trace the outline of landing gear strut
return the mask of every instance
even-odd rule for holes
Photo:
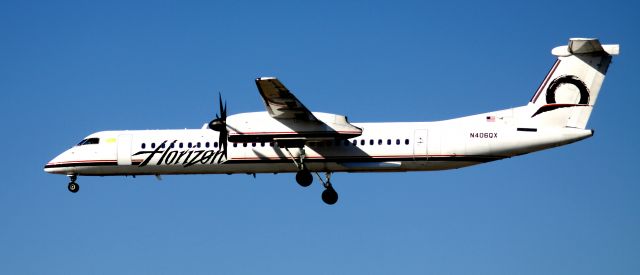
[[[298,171],[296,174],[296,180],[299,185],[303,187],[309,187],[313,181],[313,177],[311,173],[307,168],[304,162],[306,155],[303,146],[300,150],[299,161],[295,158],[291,152],[286,147],[285,149],[289,154],[294,163],[298,169]]]
[[[68,175],[70,179],[70,181],[68,185],[68,190],[73,193],[75,193],[79,191],[79,185],[76,183],[77,175]]]

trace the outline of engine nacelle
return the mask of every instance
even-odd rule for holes
[[[307,140],[344,139],[355,137],[362,134],[362,129],[350,124],[345,116],[341,115],[324,113],[312,113],[320,121],[312,121],[292,119],[274,119],[266,112],[251,112],[232,115],[227,118],[227,128],[229,131],[229,141],[234,142],[266,142],[281,139],[298,139],[303,138]]]

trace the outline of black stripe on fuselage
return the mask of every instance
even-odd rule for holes
[[[45,165],[45,168],[56,168],[71,167],[75,167],[96,166],[117,166],[117,161],[103,161],[101,162],[73,162],[67,163],[53,164],[49,164]]]

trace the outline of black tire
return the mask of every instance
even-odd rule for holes
[[[299,185],[303,187],[307,187],[310,186],[313,181],[313,177],[310,171],[305,169],[305,170],[298,171],[296,175],[296,180]]]
[[[331,187],[329,187],[322,192],[322,198],[323,202],[329,205],[331,205],[335,204],[338,200],[338,193]]]
[[[77,193],[79,190],[79,186],[78,184],[74,182],[70,182],[68,186],[68,190],[73,193]]]

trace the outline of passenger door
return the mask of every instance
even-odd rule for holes
[[[131,159],[131,142],[132,140],[131,135],[120,135],[117,140],[117,164],[120,165],[130,165],[132,164]]]
[[[414,159],[423,159],[427,157],[427,130],[425,129],[416,129],[414,132],[414,143],[413,141],[414,146],[413,150],[414,154]]]

